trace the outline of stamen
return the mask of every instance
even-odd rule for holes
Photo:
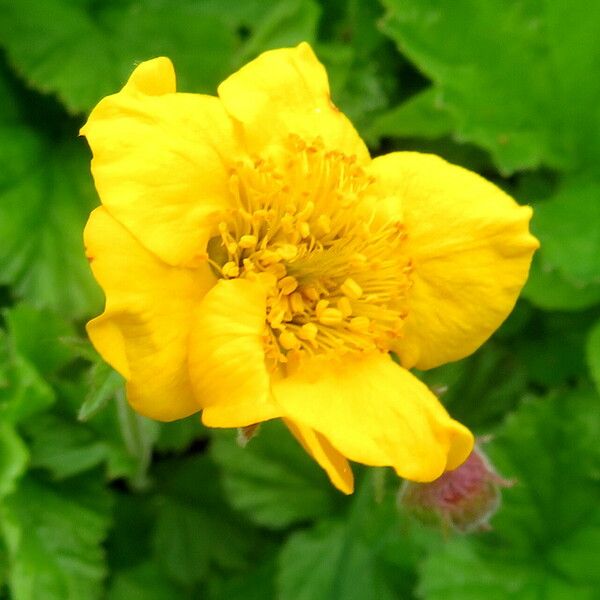
[[[324,308],[318,316],[319,322],[326,325],[336,325],[340,324],[343,320],[343,315],[341,311],[335,308]]]
[[[208,262],[216,274],[227,279],[238,278],[259,279],[268,286],[264,341],[266,358],[274,370],[280,363],[291,369],[303,356],[334,352],[388,351],[392,341],[401,336],[411,282],[412,264],[404,249],[405,231],[402,223],[395,219],[384,220],[377,218],[367,190],[375,181],[363,171],[355,158],[336,151],[327,151],[322,139],[307,141],[291,135],[281,153],[235,164],[230,177],[231,208],[226,210],[217,225],[217,234],[208,244]]]
[[[346,296],[351,299],[358,300],[362,296],[363,292],[362,288],[358,284],[355,280],[351,278],[347,278],[344,282],[340,287],[340,291]]]

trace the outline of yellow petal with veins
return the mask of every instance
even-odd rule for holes
[[[381,194],[387,197],[385,205],[388,212],[395,196],[407,233],[406,252],[412,260],[411,286],[408,299],[408,316],[405,321],[402,338],[394,347],[404,366],[426,369],[465,357],[477,349],[499,326],[511,311],[527,277],[532,255],[539,244],[529,232],[528,226],[532,211],[529,207],[523,207],[494,185],[476,174],[451,164],[436,156],[409,152],[399,152],[376,158],[369,169],[376,178]]]
[[[168,421],[184,417],[200,410],[200,406],[195,402],[187,370],[187,354],[190,334],[189,325],[193,311],[209,288],[214,285],[215,279],[206,264],[197,269],[175,268],[163,263],[147,250],[103,208],[98,208],[91,215],[85,230],[84,239],[87,253],[94,275],[106,293],[106,307],[104,313],[89,323],[87,329],[93,344],[103,358],[126,378],[128,402],[140,413],[159,420]]]
[[[191,336],[189,365],[192,383],[197,398],[203,409],[202,419],[206,425],[214,427],[243,427],[276,417],[282,413],[270,400],[270,376],[265,364],[263,335],[265,331],[266,294],[263,284],[242,279],[220,280],[196,309],[193,318],[190,322]]]
[[[288,418],[323,435],[337,451],[352,460],[375,466],[392,466],[400,476],[416,481],[433,481],[446,470],[455,468],[467,458],[473,446],[473,436],[467,429],[451,418],[430,390],[409,372],[396,364],[385,354],[375,353],[367,356],[329,359],[321,357],[306,361],[293,375],[273,380],[273,391],[276,402]]]
[[[113,216],[130,230],[146,248],[174,266],[196,264],[204,252],[214,214],[229,204],[229,166],[239,154],[231,121],[217,98],[199,95],[175,93],[175,76],[171,62],[164,57],[141,63],[121,92],[104,98],[92,112],[81,132],[87,139],[93,152],[92,171],[96,187],[103,204]]]
[[[265,52],[225,80],[218,88],[218,93],[228,113],[242,124],[246,143],[254,152],[263,149],[273,142],[287,137],[291,133],[299,135],[309,143],[319,136],[327,148],[339,149],[350,155],[355,155],[360,162],[368,161],[369,155],[364,143],[350,122],[332,103],[326,71],[308,44],[302,43],[296,47]]]

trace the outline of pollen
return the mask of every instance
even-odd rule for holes
[[[286,368],[306,355],[374,351],[386,352],[402,332],[403,321],[408,313],[407,299],[411,281],[412,264],[405,247],[403,226],[397,220],[382,218],[370,193],[374,180],[363,171],[354,157],[335,151],[326,151],[321,139],[309,141],[293,135],[276,152],[237,163],[232,170],[229,183],[231,202],[217,224],[217,236],[209,241],[209,261],[215,273],[227,279],[260,277],[268,283],[265,320],[265,355],[273,368]]]

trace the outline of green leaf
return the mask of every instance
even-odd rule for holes
[[[586,379],[585,359],[584,355],[586,337],[592,323],[593,314],[555,313],[546,313],[538,317],[520,338],[514,339],[510,345],[516,359],[527,371],[527,377],[530,384],[536,385],[543,389],[568,385],[573,381],[580,381]]]
[[[235,576],[229,576],[219,579],[211,576],[210,585],[210,600],[278,600],[275,587],[276,564],[274,558],[270,557],[269,558],[243,574]]]
[[[281,422],[268,422],[261,425],[260,429],[244,448],[236,443],[235,431],[215,432],[211,449],[212,456],[223,471],[223,482],[226,494],[232,506],[246,514],[256,523],[274,528],[283,528],[291,524],[332,514],[339,496],[318,466],[308,456]]]
[[[600,394],[600,321],[598,321],[590,331],[587,339],[586,352],[587,363],[593,380],[594,381],[599,394]]]
[[[332,92],[332,99],[349,118],[357,129],[367,135],[371,134],[369,127],[372,116],[388,106],[388,92],[385,85],[385,79],[380,67],[375,60],[369,60],[356,52],[355,48],[343,43],[331,43],[321,44],[315,50],[326,67]]]
[[[0,421],[0,500],[5,496],[13,492],[18,481],[26,469],[29,454],[23,441],[10,424]]]
[[[600,5],[591,6],[583,0],[557,0],[550,2],[535,0],[518,0],[508,3],[503,0],[493,0],[483,3],[461,0],[446,4],[433,0],[383,0],[388,10],[384,30],[417,67],[432,79],[444,105],[455,120],[457,134],[466,141],[476,143],[490,152],[499,168],[505,173],[544,165],[564,169],[595,163],[600,151],[600,114],[597,109],[597,100],[600,95],[600,79],[595,75],[600,67],[600,48],[597,35],[597,23],[600,19]]]
[[[98,438],[88,427],[51,413],[38,416],[25,424],[22,429],[30,442],[31,466],[48,469],[56,479],[63,479],[87,471],[100,464],[107,459],[109,449],[106,443]]]
[[[534,256],[530,271],[528,280],[521,295],[538,307],[545,310],[565,310],[576,311],[583,310],[600,303],[600,284],[591,284],[585,285],[569,282],[556,268],[549,264],[542,255],[543,251],[537,251]]]
[[[456,599],[460,600],[519,598],[596,598],[600,583],[597,560],[600,549],[600,492],[596,481],[600,466],[600,453],[597,442],[600,435],[600,404],[593,392],[581,391],[525,403],[507,422],[488,448],[495,464],[503,475],[517,478],[518,484],[504,492],[504,505],[492,522],[495,531],[476,537],[457,537],[433,550],[423,565],[420,593],[429,600]]]
[[[527,382],[525,369],[516,356],[513,347],[505,348],[500,344],[488,341],[478,352],[464,360],[448,364],[421,374],[421,378],[432,387],[443,391],[442,401],[447,406],[453,417],[467,424],[471,427],[485,429],[495,422],[508,410],[512,409],[519,401],[526,389]]]
[[[10,563],[9,582],[11,597],[15,600],[90,600],[102,598],[101,585],[106,573],[102,543],[108,527],[109,497],[94,478],[78,478],[57,487],[28,475],[21,483],[16,493],[5,499],[0,509],[0,523],[8,551]]]
[[[48,310],[39,310],[27,304],[20,304],[5,311],[4,315],[14,350],[27,359],[41,374],[45,376],[56,371],[71,361],[75,356],[71,349],[60,342],[60,338],[74,334],[74,330],[70,323]]]
[[[145,489],[149,484],[147,472],[151,462],[153,445],[158,437],[160,427],[158,423],[134,412],[127,402],[124,389],[120,388],[117,392],[115,406],[119,433],[126,453],[126,458],[130,458],[126,462],[124,472],[129,476],[131,485],[137,489]],[[118,445],[117,452],[122,449]],[[126,464],[131,463],[131,468]]]
[[[104,408],[111,400],[115,400],[118,390],[122,389],[124,384],[122,376],[106,363],[100,360],[95,362],[89,372],[89,388],[84,401],[79,410],[78,415],[79,420],[83,421],[87,421]]]
[[[200,440],[201,444],[207,437],[207,432],[200,419],[197,414],[184,419],[161,424],[160,433],[155,445],[156,449],[160,452],[166,453],[173,452],[181,453],[188,449],[195,441]]]
[[[173,583],[164,577],[158,562],[148,561],[132,567],[117,571],[108,592],[107,600],[167,600],[191,598]]]
[[[294,46],[303,41],[311,43],[314,41],[320,14],[320,6],[313,0],[287,0],[286,2],[268,3],[262,3],[263,11],[259,18],[252,21],[244,20],[247,25],[252,25],[252,34],[237,53],[234,60],[237,66],[241,66],[264,51],[276,48]]]
[[[154,549],[169,576],[175,581],[189,586],[206,578],[210,566],[215,564],[226,570],[234,570],[246,567],[250,551],[257,553],[255,532],[247,525],[243,525],[227,506],[222,495],[215,467],[205,455],[178,461],[170,461],[162,464],[154,474],[159,484],[160,495],[158,507],[158,516],[154,533]]]
[[[294,533],[285,542],[279,558],[278,597],[282,600],[389,600],[410,597],[411,574],[416,556],[414,542],[401,532],[401,524],[393,496],[389,494],[379,499],[375,483],[379,475],[386,475],[383,471],[371,471],[364,479],[354,499],[348,516],[345,520],[323,521],[311,529]],[[400,583],[387,572],[391,565],[396,573],[401,572],[404,576]]]
[[[543,259],[559,271],[563,278],[575,286],[584,287],[590,285],[597,287],[600,283],[600,181],[588,178],[570,178],[565,181],[555,196],[546,201],[536,204],[532,224],[532,230],[541,242],[540,253]]]
[[[5,141],[0,146],[0,162],[8,166],[0,176],[0,238],[4,241],[0,247],[0,283],[14,285],[15,294],[29,300],[34,307],[49,308],[62,315],[80,317],[100,309],[99,287],[94,282],[84,254],[81,232],[88,214],[97,202],[89,173],[88,159],[83,149],[83,142],[70,142],[51,144],[25,126],[15,124],[11,126],[0,126],[0,135]]]
[[[0,419],[6,422],[16,424],[36,414],[45,410],[55,402],[55,395],[52,389],[29,362],[9,347],[9,340],[1,329],[0,332]]]
[[[40,91],[55,93],[72,113],[86,112],[104,96],[115,92],[123,85],[136,63],[162,55],[169,56],[175,63],[181,88],[187,91],[212,92],[227,73],[235,38],[223,19],[213,14],[207,14],[196,3],[185,0],[157,0],[150,2],[95,3],[90,0],[71,2],[67,0],[24,0],[17,6],[9,0],[1,0],[0,5],[0,35],[12,63],[24,77]]]
[[[423,91],[418,93],[401,104],[378,116],[369,129],[369,134],[379,137],[421,137],[432,139],[448,136],[452,133],[454,126],[453,120],[440,102],[437,91],[433,86]]]

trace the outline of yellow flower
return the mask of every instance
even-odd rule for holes
[[[339,489],[350,494],[354,483],[347,459],[377,466],[391,465],[401,477],[428,482],[463,463],[473,447],[473,434],[450,417],[432,393],[407,368],[425,369],[469,355],[488,338],[509,313],[526,278],[536,240],[527,232],[531,213],[483,178],[434,156],[402,151],[373,159],[353,127],[331,101],[326,73],[307,44],[266,52],[221,83],[216,97],[176,92],[174,68],[166,57],[140,63],[121,92],[101,100],[83,129],[93,151],[92,171],[103,206],[92,212],[84,234],[93,272],[106,294],[106,311],[87,325],[90,338],[101,355],[126,378],[129,402],[141,414],[168,422],[202,410],[203,423],[213,427],[242,427],[280,417]],[[396,352],[403,367],[391,360],[390,351]]]

